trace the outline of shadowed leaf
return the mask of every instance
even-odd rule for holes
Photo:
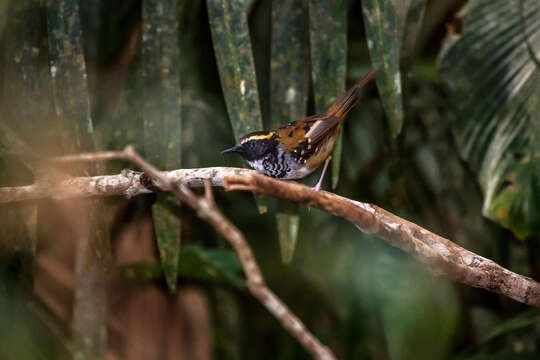
[[[82,34],[78,2],[67,0],[48,0],[48,20],[50,68],[53,84],[55,107],[64,135],[62,143],[68,152],[89,151],[94,150],[93,135],[93,125],[90,111],[85,60],[82,45]],[[89,165],[89,170],[95,166]]]
[[[404,115],[402,101],[402,85],[399,60],[402,41],[398,27],[399,25],[395,9],[391,1],[379,0],[364,0],[362,3],[363,12],[369,50],[373,65],[378,68],[379,72],[376,80],[385,114],[388,119],[392,138],[396,138],[400,133],[402,128]]]
[[[309,0],[309,14],[312,73],[316,112],[321,113],[326,111],[329,106],[345,88],[347,51],[347,0]],[[339,137],[335,144],[331,162],[332,174],[332,189],[336,189],[339,179],[339,174],[341,163],[342,136],[340,131]]]
[[[307,109],[307,101],[309,90],[309,47],[307,7],[303,0],[288,0],[278,4],[273,2],[272,13],[271,75],[271,128],[277,128],[285,123],[305,117]],[[289,263],[292,259],[297,241],[299,224],[298,205],[281,201],[276,219],[282,259],[283,263]]]
[[[144,99],[144,144],[146,157],[155,165],[162,169],[176,169],[181,167],[181,132],[179,64],[180,60],[178,34],[177,0],[144,0],[143,7],[142,53],[143,59]],[[163,202],[169,198],[173,201],[178,202],[169,195],[158,196],[157,202],[152,206],[152,212],[159,252],[167,285],[172,292],[176,289],[177,279],[178,255],[180,251],[180,219],[169,211]]]
[[[523,238],[538,230],[540,222],[540,169],[539,156],[540,72],[537,61],[540,50],[540,2],[533,0],[494,0],[477,0],[469,3],[464,12],[464,33],[460,36],[454,36],[448,40],[440,62],[441,72],[451,91],[451,107],[454,117],[454,133],[460,154],[477,173],[484,195],[483,214],[514,232],[518,237]],[[521,4],[525,7],[520,11]]]

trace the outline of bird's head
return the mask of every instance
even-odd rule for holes
[[[242,137],[237,145],[223,151],[222,154],[231,153],[236,153],[240,155],[249,162],[255,161],[264,158],[267,153],[275,150],[278,144],[278,135],[272,131],[261,131],[248,134]]]

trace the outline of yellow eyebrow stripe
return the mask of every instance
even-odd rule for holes
[[[270,133],[263,135],[254,135],[244,139],[242,142],[243,143],[252,140],[268,139],[272,137],[274,134],[274,132],[270,132]]]

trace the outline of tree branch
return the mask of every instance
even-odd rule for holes
[[[363,232],[377,236],[390,244],[412,255],[421,262],[426,264],[435,273],[445,275],[452,279],[462,283],[506,296],[520,302],[540,308],[540,284],[532,279],[515,273],[504,268],[490,260],[467,250],[450,241],[419,226],[374,205],[351,200],[334,194],[323,191],[315,192],[310,188],[298,183],[275,180],[258,174],[248,176],[238,176],[226,177],[224,186],[226,190],[242,190],[253,191],[260,194],[290,200],[323,210],[337,216],[344,218],[354,224]]]
[[[55,199],[80,198],[96,196],[125,196],[129,197],[152,192],[141,183],[141,172],[125,169],[120,174],[88,177],[75,177],[67,178],[56,183],[48,181],[25,186],[11,187],[0,187],[0,203],[7,203],[21,201],[35,200],[47,198]],[[223,186],[224,178],[229,176],[254,174],[254,170],[224,167],[212,167],[210,168],[183,169],[166,172],[167,178],[176,183],[181,183],[189,187],[203,187],[205,180],[209,181],[211,186]]]
[[[282,325],[315,359],[326,360],[332,360],[336,358],[329,349],[318,341],[304,325],[300,319],[272,292],[266,284],[252,251],[243,235],[222,213],[216,206],[211,190],[211,181],[215,184],[223,184],[223,174],[242,173],[241,169],[232,169],[221,171],[221,179],[216,178],[214,170],[199,171],[195,170],[188,172],[192,177],[190,181],[179,181],[177,172],[161,172],[154,167],[137,154],[132,147],[128,146],[123,152],[108,152],[67,156],[54,160],[60,162],[111,160],[126,160],[135,164],[151,177],[155,185],[160,189],[172,192],[179,200],[193,208],[202,219],[210,223],[229,243],[237,253],[247,278],[247,286],[250,291]],[[140,186],[140,173],[130,172],[134,175],[130,181],[121,183],[128,187],[116,186],[116,190],[121,189],[125,191],[134,185],[135,178]],[[186,185],[195,185],[201,185],[205,186],[205,195],[201,197],[196,196]],[[105,194],[109,195],[106,186],[99,191],[105,190]],[[106,177],[101,177],[104,184],[108,182]],[[123,171],[123,177],[130,178]],[[196,177],[192,176],[195,172]]]
[[[540,307],[540,284],[532,279],[512,272],[490,260],[467,250],[444,238],[373,205],[352,200],[324,191],[315,192],[310,188],[299,183],[278,180],[263,176],[252,170],[222,167],[175,170],[163,173],[169,181],[183,188],[192,187],[203,187],[206,180],[211,186],[223,186],[228,190],[249,190],[265,195],[294,201],[317,208],[346,219],[355,225],[362,231],[376,236],[412,255],[425,264],[435,273],[442,274],[462,283],[503,295],[531,306]],[[20,187],[0,188],[0,203],[47,198],[57,198],[121,195],[130,196],[151,192],[140,183],[141,173],[127,170],[118,175],[73,178],[65,180],[56,185],[48,184],[38,184]],[[95,157],[84,155],[82,160],[93,161],[110,159],[109,155],[101,157],[97,152]],[[167,185],[155,184],[163,190],[167,190]],[[76,156],[61,161],[71,161],[78,160]],[[122,156],[114,158],[127,160],[121,152]]]

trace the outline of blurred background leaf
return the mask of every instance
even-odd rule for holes
[[[394,1],[394,6],[396,7],[398,16],[398,32],[402,38],[401,59],[402,63],[404,58],[409,59],[413,56],[416,49],[417,38],[418,38],[421,28],[427,1],[425,0],[408,0],[401,3]]]
[[[14,94],[9,101],[1,101],[6,110],[4,121],[14,133],[4,135],[10,139],[1,142],[7,154],[15,154],[29,148],[27,143],[35,143],[34,149],[44,151],[43,143],[32,129],[40,119],[37,114],[46,114],[48,110],[47,104],[43,100],[42,95],[44,84],[43,74],[40,73],[40,62],[46,51],[43,41],[46,31],[45,20],[42,15],[44,8],[36,1],[25,0],[11,4],[7,21],[9,30],[6,34],[6,52],[12,56],[6,56],[4,68],[6,74],[2,92]],[[5,257],[9,254],[16,254],[25,258],[23,264],[27,265],[21,269],[24,274],[25,281],[22,285],[27,291],[31,290],[32,280],[32,264],[36,246],[38,207],[37,203],[30,203],[13,206],[3,206],[0,212],[0,226],[13,236],[4,238],[0,245],[0,251]],[[8,155],[9,159],[0,159],[0,181],[3,186],[15,185],[23,179],[23,183],[32,183],[33,179],[42,177],[43,172],[37,171],[39,167],[30,162],[20,162],[13,156]],[[18,148],[11,146],[12,142],[19,143]]]
[[[170,169],[177,169],[181,167],[181,151],[182,127],[180,101],[180,59],[178,34],[179,26],[179,2],[175,0],[160,1],[152,0],[143,0],[142,48],[144,89],[144,154],[152,164],[163,170]],[[181,205],[176,198],[167,194],[160,194],[152,207],[155,232],[164,273],[170,291],[175,291],[177,283],[178,255],[180,251],[181,231],[181,221],[177,214],[170,214],[171,210],[164,205],[165,200],[175,202],[177,210]]]
[[[406,6],[409,2],[395,6],[393,1],[375,0],[362,0],[364,24],[365,24],[368,46],[373,64],[379,71],[376,80],[384,110],[389,123],[391,136],[395,139],[400,133],[403,125],[402,84],[400,68],[400,52],[402,44],[402,35],[400,25],[405,29],[405,21],[406,15],[399,19],[396,13],[396,8],[400,8],[405,15],[407,13]]]
[[[464,12],[464,32],[449,39],[441,56],[440,69],[451,92],[451,99],[454,131],[461,156],[466,160],[477,174],[484,195],[483,214],[512,231],[521,239],[537,232],[540,224],[540,193],[538,153],[540,94],[540,72],[534,58],[540,53],[540,3],[533,0],[492,1],[476,0],[469,3]],[[532,55],[525,39],[529,39],[533,53]]]
[[[309,92],[309,54],[308,13],[307,4],[301,0],[287,0],[281,3],[274,2],[272,6],[271,53],[270,65],[271,87],[270,91],[271,105],[271,119],[269,128],[274,129],[278,128],[284,124],[305,117],[306,115]],[[283,263],[288,263],[292,260],[298,237],[299,222],[298,205],[281,201],[276,215],[277,231]]]
[[[86,66],[83,45],[82,27],[78,2],[67,0],[49,0],[47,4],[48,50],[54,102],[61,138],[61,145],[67,153],[94,151],[94,131],[90,108],[90,101],[87,84]],[[107,349],[106,317],[107,291],[103,284],[106,280],[106,267],[110,259],[109,236],[105,219],[104,204],[102,199],[95,200],[80,200],[74,208],[73,223],[77,225],[72,238],[77,245],[75,256],[75,266],[76,282],[74,292],[74,300],[72,326],[73,336],[73,356],[77,359],[91,359],[104,357]],[[93,175],[99,167],[91,164],[78,167],[78,175]]]
[[[309,21],[312,77],[315,108],[316,113],[324,113],[340,93],[345,90],[347,62],[347,0],[309,0]],[[331,170],[331,184],[333,190],[338,184],[341,165],[342,143],[342,130],[336,142],[332,153]]]
[[[227,110],[236,141],[242,136],[254,131],[263,130],[263,125],[253,55],[247,19],[247,8],[245,0],[207,0],[207,7],[215,54],[220,76],[223,92],[227,106]],[[261,215],[267,211],[266,200],[259,195],[255,195],[258,208]]]

